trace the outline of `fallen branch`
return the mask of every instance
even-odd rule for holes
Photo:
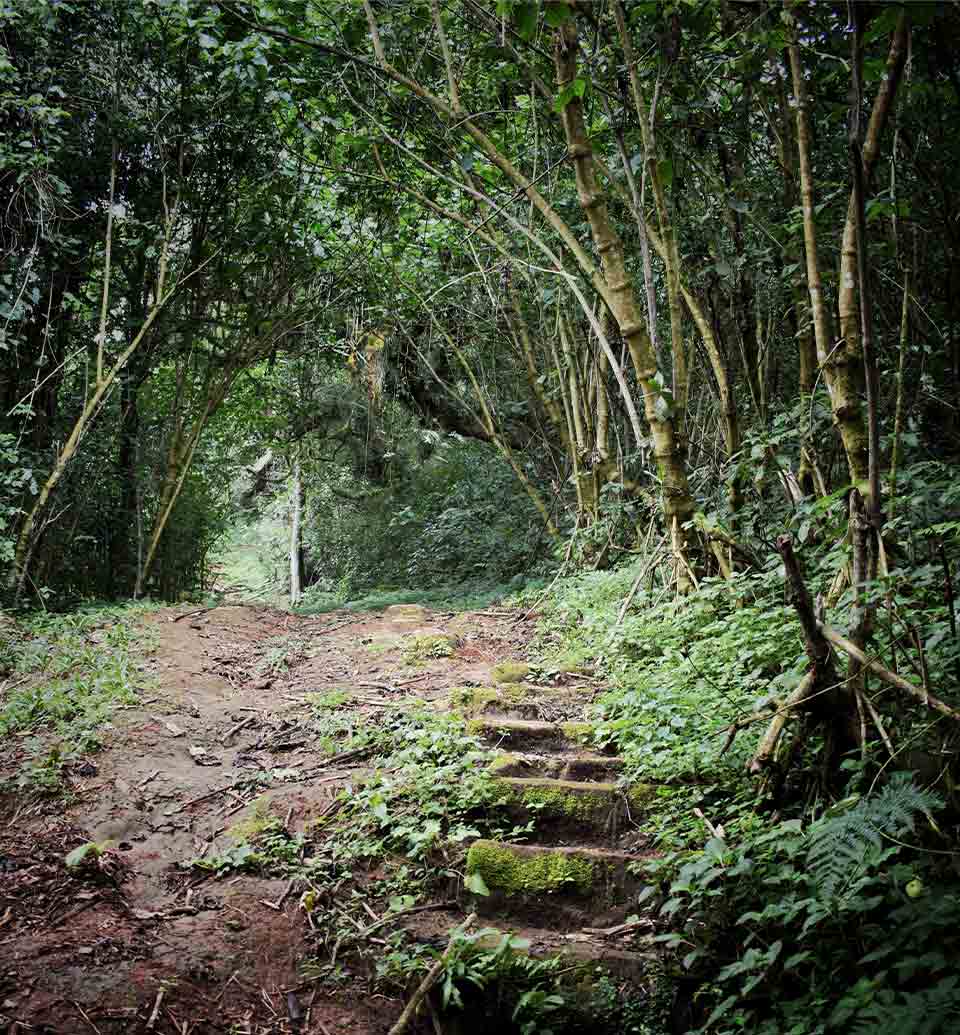
[[[175,623],[187,618],[197,616],[211,611],[220,605],[213,605],[188,612],[178,615],[170,619],[171,622]]]
[[[888,669],[872,658],[843,635],[825,624],[817,623],[822,635],[828,641],[843,650],[863,667],[870,671],[883,681],[913,696],[930,708],[956,721],[960,721],[960,711],[953,708],[923,688],[915,685]]]
[[[609,928],[601,928],[585,927],[581,929],[583,933],[598,937],[618,937],[623,935],[632,933],[642,928],[654,928],[655,924],[651,919],[647,918],[620,924]]]
[[[221,744],[226,745],[229,740],[247,726],[255,721],[259,716],[255,714],[244,719],[229,730],[221,739]]]
[[[401,1014],[401,1016],[390,1030],[388,1035],[401,1035],[409,1026],[422,1002],[443,972],[453,946],[453,937],[452,935],[447,947],[420,984]],[[476,921],[476,914],[472,912],[454,933],[464,932]]]

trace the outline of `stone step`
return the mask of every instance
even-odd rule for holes
[[[565,747],[569,748],[584,744],[589,738],[591,727],[588,723],[574,722],[558,723],[506,717],[499,715],[489,715],[471,720],[468,724],[468,731],[480,737],[487,743],[503,747],[508,750],[520,750],[535,745],[540,749],[558,750]]]
[[[530,752],[503,752],[491,764],[491,772],[500,777],[545,777],[569,780],[608,780],[620,774],[625,766],[619,757],[584,752],[569,754],[542,754]]]
[[[514,822],[521,825],[532,822],[538,840],[554,842],[558,840],[580,841],[587,832],[594,839],[609,844],[615,841],[627,821],[637,819],[644,812],[646,803],[657,791],[653,785],[641,784],[625,789],[610,781],[586,781],[538,777],[503,777],[496,780],[505,792],[508,813]]]
[[[634,854],[586,845],[553,847],[482,839],[472,843],[468,851],[466,869],[468,875],[480,875],[492,898],[531,898],[555,900],[560,897],[588,902],[598,908],[630,900],[644,885],[643,875],[631,871],[631,864],[643,864],[643,858]]]
[[[522,950],[537,959],[559,957],[569,962],[571,968],[581,963],[595,977],[593,968],[601,966],[620,979],[635,981],[643,978],[660,959],[649,935],[608,938],[585,932],[576,926],[562,931],[533,920],[525,921],[515,916],[504,915],[493,919],[481,919],[482,924],[496,930],[477,940],[484,948],[493,949],[498,946],[504,934],[510,934],[528,943]],[[450,914],[422,913],[411,917],[398,925],[415,941],[441,950],[446,946],[450,931],[465,919],[467,912],[478,912],[474,904],[468,909],[462,909]],[[576,978],[576,971],[570,970],[570,977]],[[585,926],[596,927],[589,922]]]
[[[443,700],[442,707],[469,719],[484,716],[498,716],[508,719],[539,720],[562,722],[568,720],[582,721],[586,702],[582,696],[564,688],[550,688],[527,684],[502,684],[498,686],[478,686],[453,688]]]

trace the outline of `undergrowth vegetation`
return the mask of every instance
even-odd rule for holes
[[[590,710],[594,746],[617,748],[629,765],[624,779],[666,781],[644,826],[661,857],[644,871],[655,879],[638,907],[650,911],[671,963],[679,1008],[674,1030],[719,1035],[738,1033],[933,1033],[953,1030],[960,1022],[960,986],[955,973],[960,896],[956,867],[957,809],[956,731],[947,715],[915,706],[926,690],[954,701],[960,651],[951,576],[957,554],[956,488],[946,467],[929,461],[902,471],[900,510],[889,540],[887,567],[860,599],[875,606],[872,653],[918,691],[914,696],[867,675],[870,711],[861,713],[867,737],[850,739],[835,769],[823,718],[838,701],[787,714],[786,733],[778,753],[754,774],[747,773],[763,731],[796,689],[809,666],[801,627],[776,553],[750,572],[704,580],[684,599],[658,579],[647,554],[619,570],[587,573],[560,580],[547,593],[525,592],[519,600],[540,615],[538,641],[548,669],[579,666],[607,677]],[[785,512],[779,529],[752,507],[746,513],[753,534],[769,542],[785,528],[792,531],[810,593],[818,598],[822,626],[846,629],[858,603],[849,587],[837,586],[837,574],[852,562],[844,492]]]
[[[135,703],[145,680],[138,664],[138,652],[147,646],[149,637],[138,621],[150,605],[93,606],[68,614],[35,613],[20,620],[5,622],[0,630],[0,739],[20,738],[27,757],[8,782],[17,787],[53,792],[61,788],[64,769],[101,746],[104,729],[117,709]]]

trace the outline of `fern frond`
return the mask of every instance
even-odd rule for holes
[[[908,773],[898,773],[876,794],[860,800],[855,807],[841,815],[820,820],[811,826],[808,835],[810,842],[807,858],[809,872],[820,895],[834,897],[846,882],[856,877],[871,856],[882,850],[884,835],[897,838],[914,831],[917,814],[928,814],[944,804],[937,795],[916,785]]]

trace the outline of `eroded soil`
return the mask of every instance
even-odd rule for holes
[[[386,1032],[403,1008],[400,1000],[330,992],[302,978],[306,922],[288,882],[241,875],[218,880],[183,865],[190,858],[213,856],[228,846],[227,830],[248,815],[261,790],[249,790],[249,774],[262,773],[273,808],[293,833],[330,807],[340,789],[363,772],[362,761],[346,758],[334,765],[306,722],[309,695],[348,689],[362,712],[411,696],[431,700],[458,686],[488,684],[495,663],[522,656],[531,628],[497,611],[458,615],[406,611],[374,615],[335,613],[308,619],[265,607],[232,605],[192,615],[187,607],[157,612],[145,620],[156,646],[145,661],[146,684],[139,706],[117,713],[104,750],[74,770],[70,803],[8,800],[0,817],[0,1031],[64,1033],[277,1033],[290,1031],[368,1035]],[[87,841],[110,842],[110,850],[82,877],[69,873],[62,862],[66,853]],[[413,637],[451,635],[457,644],[452,656],[411,661],[403,653]],[[8,772],[17,765],[19,745],[3,747],[0,768]]]

